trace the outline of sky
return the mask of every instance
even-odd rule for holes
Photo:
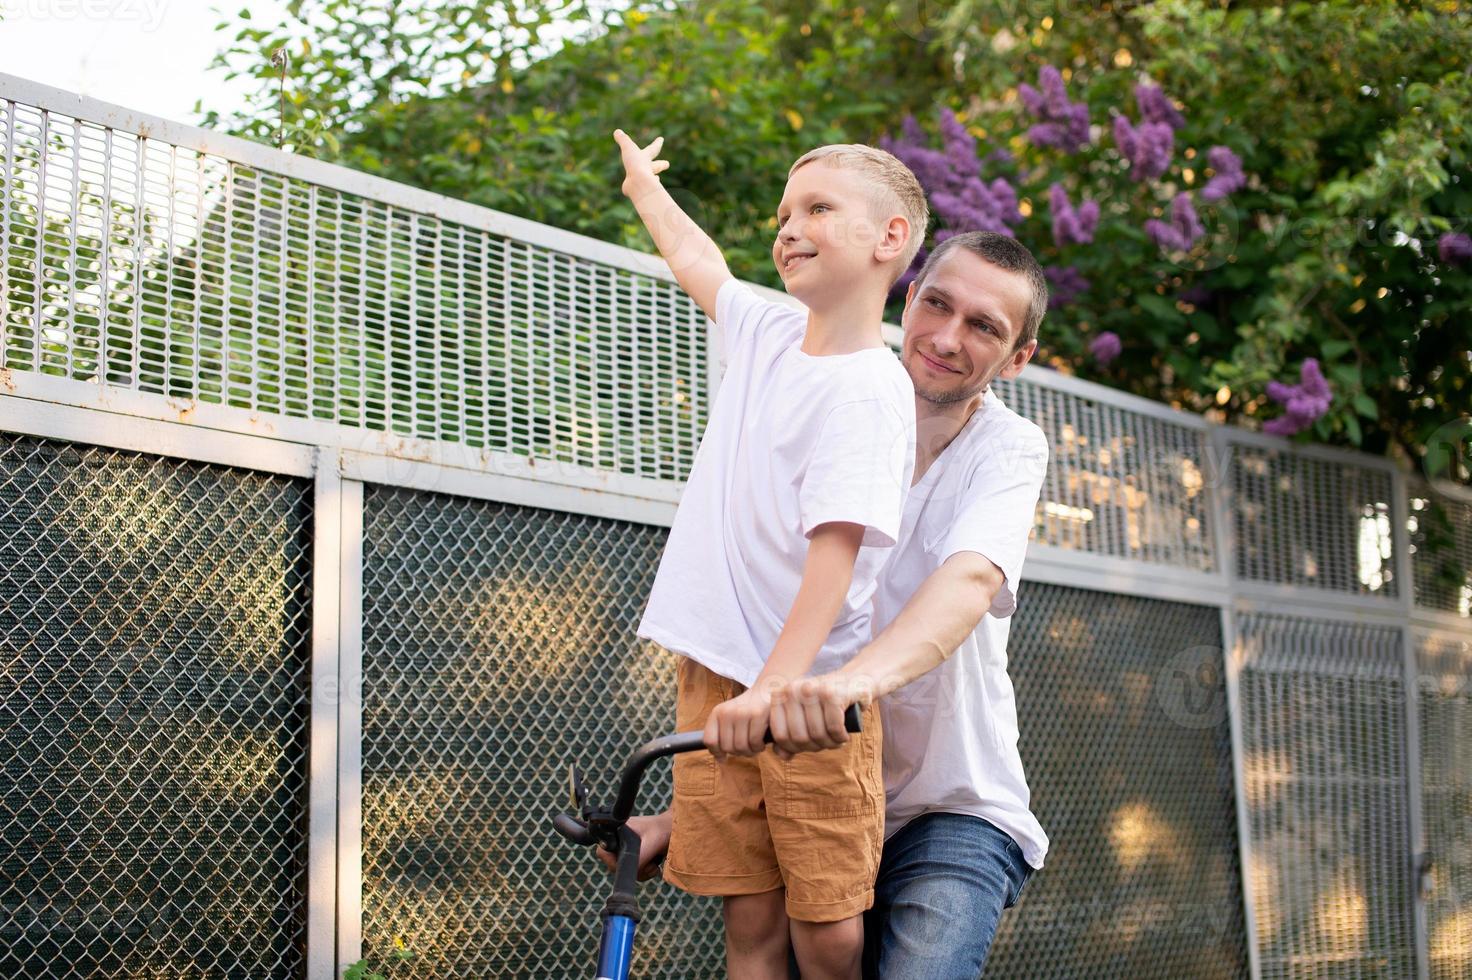
[[[192,110],[197,99],[222,112],[244,107],[246,86],[225,81],[222,73],[206,70],[215,53],[226,45],[227,35],[216,35],[215,26],[223,19],[217,11],[220,0],[0,0],[0,71],[171,120],[198,124],[199,118]],[[248,4],[258,24],[284,7],[284,0],[233,0],[229,9]]]

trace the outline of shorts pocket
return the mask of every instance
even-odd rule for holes
[[[882,737],[877,706],[872,704],[864,712],[864,731],[841,748],[801,754],[780,762],[780,799],[769,798],[768,803],[774,813],[795,818],[816,818],[858,816],[883,811],[884,795],[879,753]]]
[[[673,761],[673,787],[676,796],[691,797],[709,796],[715,793],[718,764],[708,750],[678,754]]]

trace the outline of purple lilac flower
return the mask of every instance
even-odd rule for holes
[[[945,147],[944,156],[951,169],[953,179],[964,182],[980,176],[980,162],[977,156],[975,139],[950,109],[942,108],[940,115],[940,128]]]
[[[1328,383],[1322,374],[1317,359],[1306,357],[1301,367],[1299,385],[1287,385],[1274,381],[1268,383],[1266,391],[1270,398],[1286,407],[1285,414],[1264,424],[1263,431],[1275,435],[1290,436],[1305,430],[1328,411],[1332,400],[1332,392]]]
[[[1167,123],[1145,121],[1135,128],[1125,116],[1115,116],[1113,123],[1114,140],[1120,152],[1131,164],[1130,174],[1133,179],[1141,181],[1163,175],[1169,168],[1174,149],[1174,132]]]
[[[1153,123],[1161,123],[1169,126],[1173,131],[1181,129],[1185,124],[1184,118],[1171,102],[1160,87],[1147,84],[1139,84],[1135,90],[1136,99],[1142,120]]]
[[[1146,222],[1144,228],[1148,236],[1164,251],[1186,251],[1204,235],[1205,231],[1191,202],[1189,194],[1182,192],[1174,198],[1172,204],[1171,222],[1169,224],[1152,218]]]
[[[1068,152],[1075,152],[1090,143],[1088,106],[1083,102],[1071,102],[1068,98],[1065,83],[1058,69],[1050,65],[1040,69],[1038,78],[1041,91],[1025,83],[1019,85],[1019,94],[1029,114],[1040,121],[1028,130],[1028,139],[1040,146],[1052,146]]]
[[[936,216],[945,223],[946,229],[936,233],[936,242],[942,241],[951,234],[966,231],[990,231],[1013,236],[1013,227],[1022,220],[1015,189],[1005,178],[996,178],[988,183],[981,176],[981,162],[977,156],[976,141],[952,111],[941,109],[940,127],[945,144],[943,152],[925,146],[926,138],[912,117],[907,117],[903,125],[903,139],[897,140],[886,137],[880,140],[880,146],[895,155],[913,171],[927,193]]]
[[[1103,331],[1089,343],[1089,350],[1099,367],[1106,367],[1122,353],[1122,342],[1118,335],[1111,331]]]
[[[1242,169],[1242,162],[1234,152],[1225,146],[1214,146],[1207,153],[1208,164],[1216,172],[1202,190],[1201,195],[1204,200],[1213,202],[1221,200],[1245,186],[1246,176]]]
[[[1442,235],[1438,241],[1438,255],[1443,263],[1460,265],[1472,261],[1472,237],[1465,233],[1454,233],[1450,232]]]
[[[880,147],[900,159],[916,176],[927,190],[946,185],[949,181],[949,165],[944,153],[926,147],[927,138],[912,115],[906,117],[903,124],[904,139],[900,140],[884,137],[879,140]]]
[[[989,185],[978,178],[965,185],[959,192],[939,191],[931,194],[931,201],[935,211],[945,222],[952,232],[979,231],[990,231],[1008,235],[1014,234],[1011,226],[1022,220],[1015,191],[1004,178],[996,178]]]
[[[1091,284],[1075,266],[1049,266],[1044,268],[1044,273],[1050,285],[1049,309],[1055,309],[1072,304],[1090,288]]]
[[[1069,202],[1066,191],[1059,183],[1053,183],[1049,190],[1052,219],[1052,229],[1055,242],[1060,248],[1069,243],[1092,244],[1099,217],[1099,204],[1093,201],[1084,201],[1076,210]]]

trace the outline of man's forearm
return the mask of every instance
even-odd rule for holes
[[[954,555],[926,579],[894,620],[838,672],[863,681],[876,697],[882,697],[920,677],[946,660],[977,627],[1004,583],[1002,573],[992,562],[975,552],[964,552]]]

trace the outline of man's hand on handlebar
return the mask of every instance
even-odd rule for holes
[[[672,811],[668,810],[651,816],[631,816],[626,824],[641,837],[638,880],[645,881],[660,874],[660,865],[667,851],[672,827]],[[616,867],[616,857],[601,846],[596,847],[596,855],[612,873]]]
[[[848,741],[844,718],[845,708],[851,704],[866,705],[873,699],[873,684],[870,678],[835,672],[801,679],[772,691],[769,720],[774,750],[784,760],[800,752],[837,748]]]

